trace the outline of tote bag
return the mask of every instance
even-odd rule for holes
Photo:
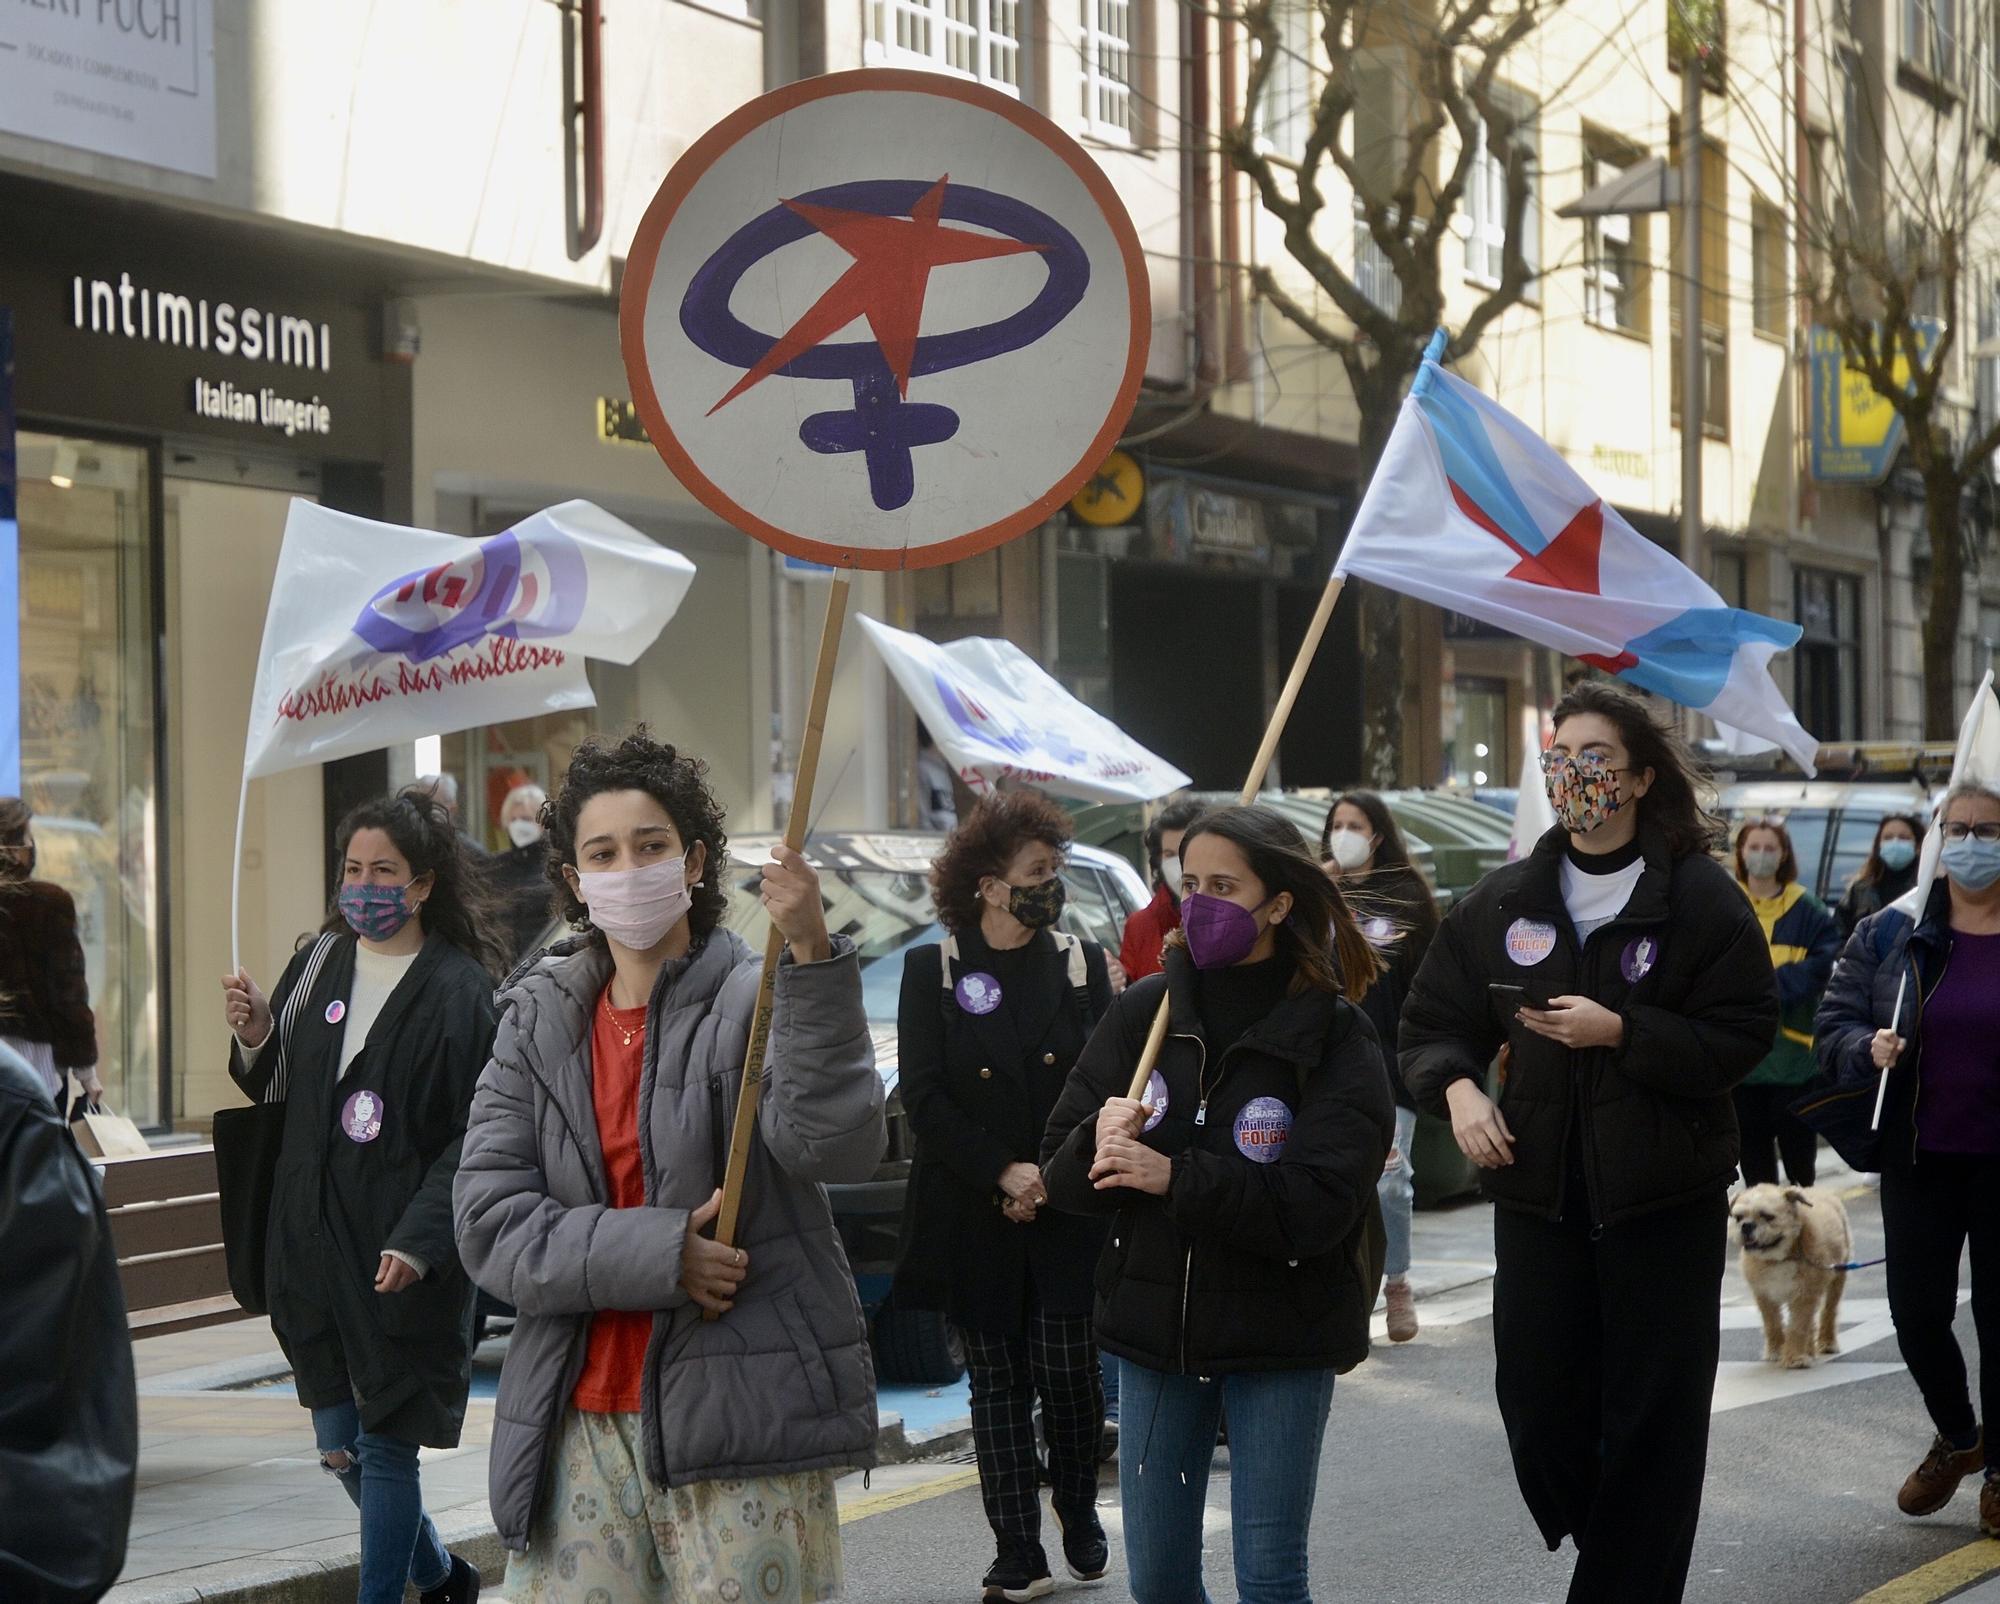
[[[277,1024],[277,1060],[261,1101],[247,1107],[218,1110],[213,1117],[213,1136],[226,1267],[231,1291],[242,1308],[253,1314],[267,1313],[266,1257],[270,1208],[284,1130],[292,1035],[297,1018],[315,986],[324,962],[337,937],[328,933],[317,940],[299,982],[290,994]]]

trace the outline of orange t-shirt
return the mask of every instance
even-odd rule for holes
[[[611,1208],[636,1208],[646,1204],[638,1125],[639,1092],[645,1043],[646,1006],[620,1010],[611,1006],[608,985],[593,1015],[591,1050],[594,1104]],[[598,1413],[633,1413],[640,1412],[645,1358],[654,1320],[650,1311],[601,1311],[591,1321],[585,1365],[571,1399],[577,1410]]]

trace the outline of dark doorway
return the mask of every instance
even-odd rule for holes
[[[1357,594],[1338,602],[1278,748],[1280,777],[1286,788],[1346,785],[1362,773],[1362,729],[1358,639],[1360,599]],[[1277,606],[1280,684],[1288,673],[1323,592],[1319,586],[1286,582],[1278,587]]]
[[[1132,737],[1189,773],[1196,789],[1237,789],[1253,760],[1264,722],[1264,655],[1261,597],[1265,579],[1173,566],[1119,562],[1111,565],[1110,622],[1113,720]]]

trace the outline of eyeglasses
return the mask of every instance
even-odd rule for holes
[[[2000,843],[2000,821],[1984,821],[1974,824],[1957,821],[1945,824],[1942,828],[1943,839],[1949,843],[1959,843],[1971,838],[1990,844]]]

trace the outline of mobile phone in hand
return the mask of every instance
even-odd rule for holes
[[[1510,983],[1488,982],[1489,995],[1502,1005],[1510,1015],[1515,1014],[1523,1007],[1537,1007],[1541,1006],[1530,994],[1524,985]]]

